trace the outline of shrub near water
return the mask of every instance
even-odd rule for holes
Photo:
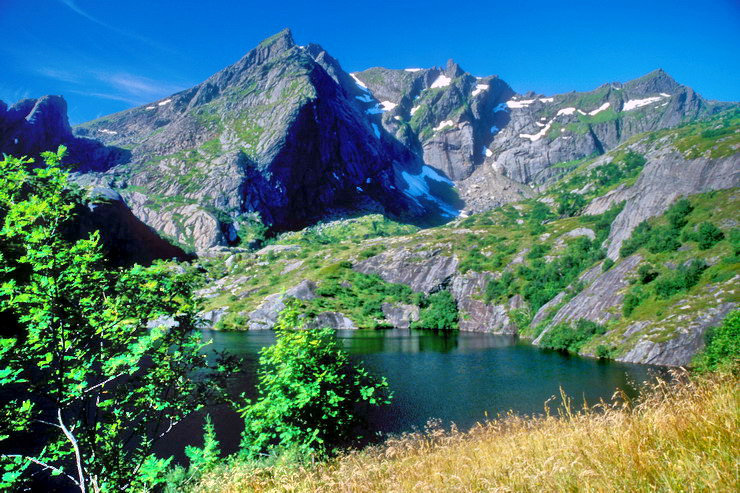
[[[361,417],[354,408],[363,404],[378,406],[390,403],[386,380],[373,377],[364,368],[349,364],[347,353],[341,350],[334,331],[328,328],[299,330],[302,326],[297,309],[290,303],[282,313],[276,325],[277,342],[261,351],[257,387],[260,397],[254,402],[248,401],[241,413],[245,420],[242,448],[244,456],[253,458],[267,452],[289,450],[303,457],[321,456],[333,453],[337,447],[347,445],[359,437],[356,433]]]

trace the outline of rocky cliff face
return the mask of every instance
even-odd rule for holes
[[[464,206],[464,214],[484,211],[496,206],[531,196],[531,188],[548,182],[576,166],[579,160],[601,154],[639,133],[672,127],[718,111],[727,105],[707,102],[689,88],[681,85],[660,69],[630,82],[606,84],[590,92],[580,93],[575,92],[547,97],[533,93],[517,94],[498,77],[477,78],[465,72],[451,60],[446,68],[393,70],[375,68],[353,74],[389,111],[383,115],[383,125],[428,164],[454,180]]]

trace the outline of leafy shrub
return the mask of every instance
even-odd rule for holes
[[[740,359],[740,310],[734,310],[728,314],[720,326],[709,330],[705,336],[706,346],[693,360],[695,368],[700,372],[704,372],[729,369],[737,372],[739,367]]]
[[[570,192],[564,192],[557,196],[556,201],[558,205],[557,213],[562,216],[567,217],[571,217],[576,215],[586,206],[586,201],[583,195]]]
[[[508,299],[513,293],[515,288],[514,283],[516,279],[512,272],[508,271],[503,273],[499,279],[494,278],[488,281],[484,295],[484,299],[486,303],[497,302],[503,301],[504,298]]]
[[[698,226],[697,236],[696,234],[698,245],[700,250],[706,250],[712,247],[717,243],[725,238],[724,233],[716,226],[710,222],[703,222]]]
[[[560,324],[553,327],[545,334],[541,340],[541,345],[546,348],[554,349],[562,351],[577,352],[589,341],[594,337],[605,333],[607,328],[602,325],[585,319],[579,319],[574,326],[566,324]]]
[[[652,265],[648,264],[643,264],[638,268],[637,275],[638,275],[637,279],[639,283],[643,285],[648,284],[657,278],[659,274]]]
[[[705,261],[700,259],[695,259],[687,266],[681,266],[670,274],[662,276],[655,281],[654,289],[657,297],[660,299],[667,299],[675,294],[689,289],[697,284],[702,274],[708,267]]]
[[[602,266],[602,272],[605,272],[609,270],[613,267],[614,263],[614,261],[610,258],[606,258],[603,263]]]
[[[333,453],[340,447],[348,444],[359,437],[357,427],[363,417],[355,409],[362,404],[376,406],[388,404],[390,400],[386,379],[373,377],[363,368],[350,363],[346,352],[341,349],[332,329],[302,329],[295,303],[289,303],[281,314],[276,325],[276,341],[274,345],[262,349],[260,353],[257,389],[260,397],[255,401],[248,401],[240,413],[246,422],[241,445],[242,453],[250,458],[277,448],[295,450],[306,456],[322,456]]]
[[[429,295],[423,304],[419,320],[412,324],[412,328],[431,329],[457,329],[459,316],[456,302],[453,296],[450,292],[445,290]]]
[[[611,347],[604,345],[598,345],[596,349],[596,353],[597,358],[602,359],[613,359],[615,349]]]

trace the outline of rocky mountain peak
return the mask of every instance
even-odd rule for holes
[[[445,75],[451,78],[455,78],[461,76],[465,74],[465,72],[453,59],[449,59],[446,64]]]

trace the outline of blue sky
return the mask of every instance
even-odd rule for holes
[[[394,68],[440,66],[452,57],[466,70],[478,76],[498,74],[518,91],[533,90],[547,95],[574,90],[589,90],[605,82],[630,80],[659,67],[709,99],[740,101],[740,0],[670,1],[630,0],[557,2],[437,1],[410,2],[378,0],[367,2],[286,0],[279,1],[181,0],[0,0],[0,21],[5,36],[0,48],[0,99],[11,103],[25,97],[38,97],[45,94],[61,94],[68,100],[71,123],[81,122],[155,100],[195,84],[235,61],[266,37],[288,26],[299,44],[319,43],[340,61],[348,72],[375,66]]]

